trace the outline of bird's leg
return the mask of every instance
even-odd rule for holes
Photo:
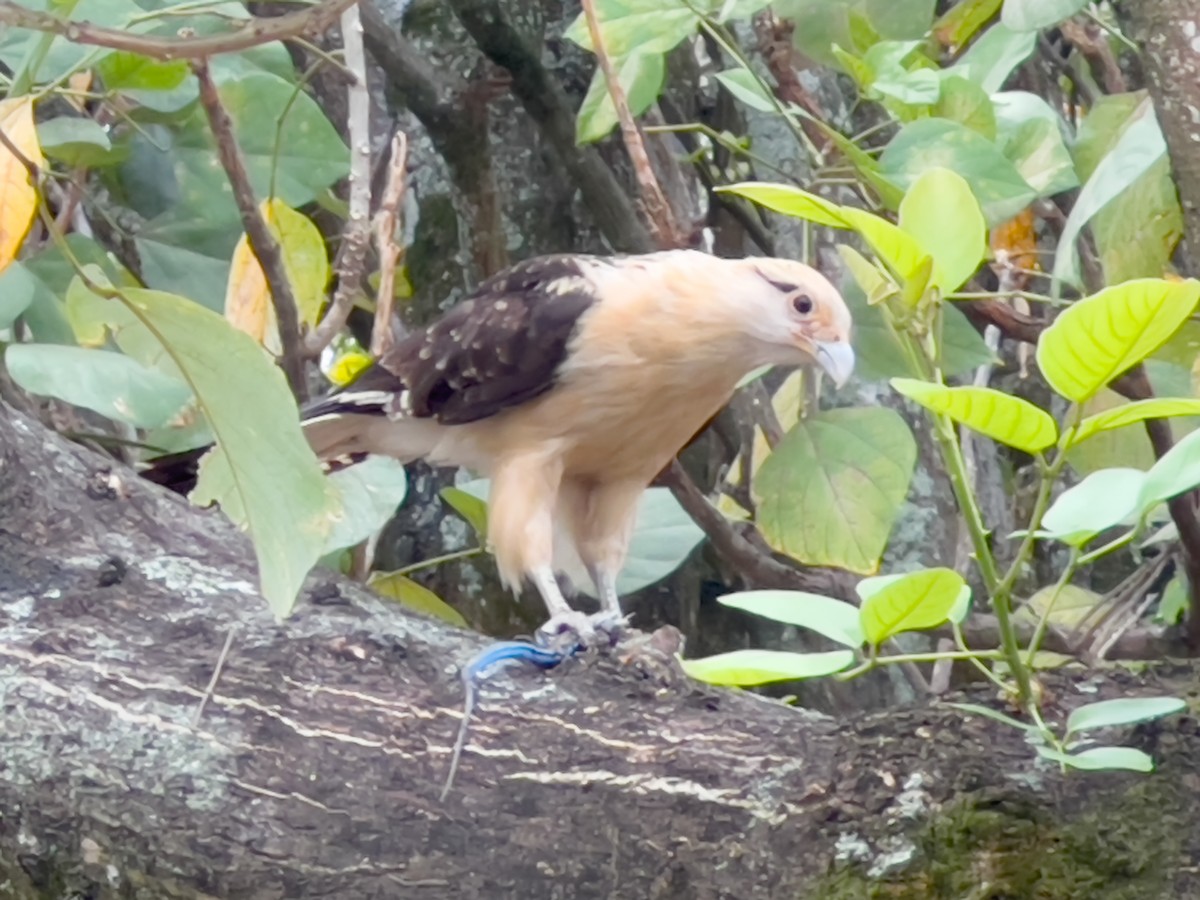
[[[591,617],[597,629],[610,634],[617,632],[628,622],[622,611],[616,585],[616,573],[603,564],[593,563],[586,566],[601,603],[601,610]]]
[[[564,633],[571,633],[584,645],[593,644],[597,637],[595,625],[587,615],[571,607],[563,595],[552,566],[539,566],[530,571],[529,576],[542,598],[550,614],[550,619],[537,630],[540,637],[553,643],[558,643]]]

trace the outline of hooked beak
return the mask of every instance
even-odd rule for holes
[[[816,342],[816,359],[820,366],[832,379],[838,388],[843,387],[852,375],[855,363],[855,356],[851,345],[847,342]]]

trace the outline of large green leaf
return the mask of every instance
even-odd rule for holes
[[[989,223],[995,224],[1013,217],[1027,206],[1036,194],[996,145],[976,132],[956,122],[935,118],[924,118],[906,124],[887,146],[879,161],[881,173],[905,188],[910,187],[927,170],[940,167],[954,170],[968,182],[979,201]]]
[[[934,268],[931,284],[944,294],[955,291],[974,274],[987,252],[987,229],[981,209],[970,187],[962,177],[950,169],[932,168],[921,174],[906,193],[900,207],[899,226],[905,232],[913,236],[921,247],[934,258]]]
[[[863,603],[869,601],[873,596],[884,588],[905,577],[910,573],[897,572],[881,575],[871,576],[861,579],[855,586],[855,590]],[[964,621],[971,609],[972,592],[970,586],[964,582],[954,603],[947,617],[951,621],[957,623]]]
[[[1074,709],[1069,715],[1066,725],[1068,733],[1099,728],[1128,725],[1151,720],[1186,711],[1188,703],[1179,697],[1154,697],[1125,697],[1091,703]]]
[[[728,594],[717,598],[722,605],[737,609],[787,624],[809,629],[851,648],[859,647],[863,640],[858,607],[840,600],[806,592],[785,590],[758,590]]]
[[[902,632],[932,628],[944,623],[957,602],[965,582],[959,574],[947,568],[932,568],[906,574],[885,585],[865,599],[860,611],[861,622],[866,640],[873,645],[879,645],[886,639]]]
[[[178,413],[192,396],[187,384],[144,366],[126,355],[109,351],[59,345],[13,344],[6,349],[5,362],[10,375],[21,386],[32,393],[51,396],[140,428],[160,427]]]
[[[597,0],[595,10],[607,52],[614,58],[624,57],[634,51],[661,54],[670,50],[696,30],[700,20],[698,11],[678,0]],[[565,36],[587,50],[594,52],[587,21],[581,12],[565,32]],[[703,10],[704,3],[694,5]]]
[[[841,229],[848,229],[854,226],[842,216],[846,208],[790,185],[761,182],[743,182],[716,188],[717,193],[732,193],[746,198],[767,208],[790,216]]]
[[[1099,211],[1127,190],[1157,163],[1167,152],[1166,144],[1157,120],[1152,102],[1148,97],[1143,97],[1117,142],[1096,166],[1080,191],[1060,237],[1053,273],[1056,278],[1073,285],[1081,284],[1076,241],[1082,230]]]
[[[1200,416],[1200,400],[1179,398],[1157,398],[1127,404],[1092,415],[1082,420],[1078,428],[1070,437],[1069,446],[1077,445],[1099,433],[1124,427],[1133,423],[1153,419],[1181,416]]]
[[[712,684],[728,686],[751,686],[783,681],[800,680],[832,674],[850,667],[856,661],[852,650],[840,650],[821,653],[797,653],[781,651],[746,649],[698,659],[680,659],[682,668],[690,677]]]
[[[1094,472],[1060,495],[1043,517],[1038,535],[1056,539],[1075,546],[1081,546],[1103,531],[1121,524],[1128,524],[1136,517],[1141,505],[1140,497],[1146,480],[1146,473],[1136,469],[1114,468]]]
[[[996,23],[989,28],[974,42],[949,71],[956,75],[960,75],[977,84],[989,95],[999,92],[1011,73],[1033,54],[1037,41],[1037,34],[1030,32],[1017,32],[1005,27],[1003,23]]]
[[[1044,745],[1036,748],[1039,756],[1084,771],[1124,770],[1148,773],[1154,770],[1152,758],[1143,751],[1132,747],[1112,746],[1094,747],[1077,752],[1066,753]]]
[[[357,545],[379,531],[392,518],[407,493],[407,480],[404,465],[390,457],[372,456],[364,461],[331,474],[329,478],[341,498],[341,515],[336,519],[326,540],[322,555]]]
[[[1066,398],[1078,402],[1086,400],[1119,375],[1157,350],[1189,318],[1200,298],[1200,281],[1172,282],[1159,279],[1141,279],[1111,287],[1077,302],[1061,314],[1041,336],[1037,349],[1037,360],[1040,369],[1053,388]]]
[[[316,458],[301,433],[298,410],[280,370],[251,338],[233,328],[220,316],[184,298],[151,290],[127,289],[120,301],[156,336],[190,385],[219,443],[203,460],[193,501],[202,504],[218,502],[225,513],[251,535],[258,558],[261,590],[278,617],[287,615],[306,575],[321,555],[338,506],[337,496],[324,477]]]
[[[932,110],[932,116],[957,122],[977,132],[990,141],[995,139],[997,130],[997,117],[992,101],[980,86],[961,76],[944,72],[938,101]]]
[[[1033,32],[1050,27],[1074,15],[1089,4],[1090,0],[1005,0],[1002,11],[1001,20],[1006,27],[1017,32]]]
[[[665,72],[665,59],[662,53],[634,52],[614,61],[619,82],[633,116],[641,115],[653,104],[662,88]],[[578,113],[576,127],[576,142],[583,144],[600,140],[619,124],[603,70],[597,65],[587,93]]]
[[[801,421],[787,433],[758,470],[754,482],[758,513],[757,523],[771,547],[807,564],[837,566],[868,575],[876,570],[913,474],[917,453],[915,441],[903,416],[885,407],[834,409]]]
[[[1000,442],[1032,454],[1045,449],[1058,441],[1058,431],[1053,418],[1043,410],[1025,400],[990,388],[969,386],[950,387],[912,379],[896,378],[890,382],[896,390],[935,413],[942,414]]]
[[[922,290],[933,273],[933,259],[913,236],[885,219],[863,210],[847,208],[843,210],[843,216],[866,241],[874,253],[886,266],[902,286],[923,277],[924,282],[918,290]]]
[[[993,94],[992,99],[996,117],[997,143],[1024,181],[1041,196],[1049,196],[1078,186],[1079,180],[1072,157],[1065,143],[1061,118],[1041,97],[1027,92],[1016,91]]]

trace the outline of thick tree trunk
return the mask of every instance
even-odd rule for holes
[[[444,803],[438,796],[460,719],[462,695],[456,668],[479,639],[405,613],[336,578],[313,578],[295,616],[278,625],[257,596],[246,541],[215,512],[197,511],[0,406],[0,895],[13,898],[148,898],[849,897],[1142,897],[1200,896],[1200,799],[1195,774],[1200,748],[1192,719],[1179,719],[1136,739],[1163,764],[1154,776],[1071,775],[1036,762],[1016,732],[945,709],[911,709],[844,723],[747,694],[715,691],[687,682],[648,650],[567,664],[547,674],[515,670],[488,683],[454,790]],[[1063,685],[1058,706],[1095,699],[1091,694]],[[229,653],[206,703],[206,690],[229,635]]]

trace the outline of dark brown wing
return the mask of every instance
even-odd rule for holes
[[[461,424],[483,419],[542,394],[553,386],[581,316],[598,300],[586,272],[606,263],[594,257],[562,256],[541,257],[521,263],[487,280],[469,297],[432,324],[397,343],[383,365],[406,391],[400,409],[415,417],[433,417],[446,424]],[[363,387],[380,388],[370,380]]]

